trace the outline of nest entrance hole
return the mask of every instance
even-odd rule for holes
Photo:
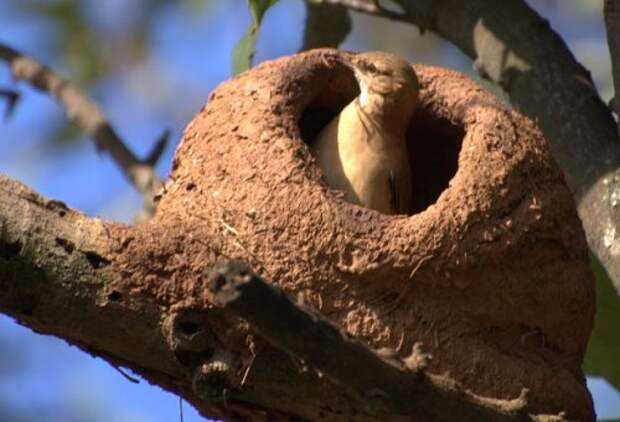
[[[408,146],[412,175],[411,185],[413,201],[411,214],[415,214],[423,211],[436,202],[440,195],[448,186],[458,169],[458,160],[465,134],[464,127],[454,122],[447,116],[436,114],[437,107],[433,107],[431,99],[425,97],[422,90],[416,111],[411,121],[407,132]],[[303,111],[299,120],[299,127],[302,138],[310,147],[319,133],[345,106],[359,95],[359,88],[351,72],[347,69],[342,69],[328,80],[314,81],[313,88],[320,91]]]
[[[411,184],[413,195],[412,214],[421,212],[436,202],[442,192],[448,188],[450,181],[455,175],[458,169],[458,161],[465,132],[464,127],[455,124],[445,117],[435,114],[421,103],[413,117],[407,132],[409,154],[412,176]]]

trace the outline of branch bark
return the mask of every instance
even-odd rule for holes
[[[4,89],[0,89],[0,97],[4,98],[6,102],[6,110],[4,114],[5,119],[9,118],[14,110],[20,97],[16,91]]]
[[[111,281],[118,273],[113,256],[118,244],[113,233],[130,228],[86,216],[65,206],[62,202],[44,198],[24,185],[0,175],[0,305],[0,312],[10,316],[38,333],[55,335],[91,354],[101,357],[115,367],[123,366],[167,390],[179,394],[211,417],[222,417],[225,413],[204,410],[206,406],[192,390],[191,378],[161,326],[166,311],[145,294],[132,296],[111,286]]]
[[[550,28],[549,24],[522,0],[509,0],[499,3],[477,0],[465,3],[454,0],[399,0],[404,12],[396,16],[373,6],[374,2],[366,1],[364,5],[346,0],[328,0],[330,4],[349,8],[361,12],[407,22],[432,31],[453,43],[474,60],[474,65],[481,75],[503,88],[516,108],[539,124],[550,143],[555,156],[575,197],[590,248],[594,251],[608,272],[616,287],[620,291],[620,173],[620,146],[616,123],[595,89],[588,71],[577,62],[561,38]]]
[[[614,97],[610,102],[610,107],[614,110],[617,115],[620,115],[620,98],[617,97],[620,95],[620,2],[617,0],[605,0],[604,5],[604,18],[606,27],[607,37],[610,54],[612,70],[612,75],[614,87]]]
[[[32,57],[25,55],[6,45],[0,44],[0,58],[9,64],[14,78],[28,82],[35,88],[49,93],[66,109],[68,117],[83,131],[94,139],[97,150],[106,152],[110,155],[137,190],[144,194],[146,208],[151,214],[154,209],[153,196],[162,188],[162,182],[155,172],[153,165],[160,157],[165,147],[169,134],[167,130],[155,143],[146,160],[139,160],[119,136],[105,115],[102,109],[90,98],[75,86],[48,67],[41,64]]]
[[[247,264],[239,261],[232,261],[217,266],[209,273],[209,288],[218,304],[249,322],[251,326],[273,345],[323,374],[361,402],[366,403],[365,411],[381,420],[392,420],[398,417],[410,420],[453,421],[457,414],[460,421],[563,421],[563,416],[531,416],[527,409],[526,390],[515,400],[498,400],[481,397],[463,389],[456,382],[445,376],[433,375],[425,372],[426,361],[431,357],[422,352],[417,343],[410,356],[403,361],[394,358],[390,361],[349,336],[338,327],[310,310],[297,306],[282,292],[253,273]]]
[[[124,365],[153,383],[180,395],[199,409],[204,416],[231,420],[298,416],[308,419],[340,420],[344,411],[356,415],[355,420],[453,420],[457,414],[460,420],[524,421],[529,419],[525,394],[513,400],[499,400],[477,396],[446,377],[425,373],[424,356],[416,347],[409,359],[403,361],[376,353],[320,317],[301,309],[287,299],[284,294],[253,274],[248,283],[235,266],[221,267],[215,272],[234,284],[232,289],[216,278],[211,284],[213,294],[208,293],[207,285],[196,280],[181,296],[170,291],[164,300],[150,295],[151,282],[145,278],[143,288],[122,288],[123,268],[116,260],[127,242],[146,226],[130,228],[89,218],[57,201],[43,198],[22,184],[0,176],[0,298],[0,312],[11,316],[37,332],[59,336],[89,353],[102,357],[116,367]],[[218,340],[234,332],[239,335],[240,321],[213,309],[210,297],[219,300],[225,308],[248,320],[258,333],[270,341],[272,347],[256,339],[257,352],[250,364],[244,364],[239,352]],[[148,272],[158,272],[159,260],[146,257],[144,261],[134,263]],[[541,415],[533,418],[539,421],[564,421],[563,416]],[[294,364],[299,358],[312,367],[312,372]],[[251,388],[244,387],[250,371]],[[150,237],[158,237],[151,226]]]
[[[159,314],[156,308],[143,302],[140,306],[128,307],[118,304],[118,292],[106,290],[109,279],[106,269],[110,264],[108,256],[114,242],[108,233],[113,224],[90,218],[66,207],[61,201],[45,199],[24,185],[0,175],[0,307],[0,311],[15,318],[37,332],[59,336],[87,351],[103,357],[117,365],[138,366],[147,372],[152,371],[166,377],[179,376],[179,365],[165,356],[165,342],[153,334],[153,327],[157,326]],[[133,342],[139,343],[142,347],[135,347]],[[129,332],[133,341],[128,342]]]

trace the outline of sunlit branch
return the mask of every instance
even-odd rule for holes
[[[136,189],[145,195],[145,201],[147,209],[153,209],[152,197],[162,187],[162,181],[157,175],[153,167],[165,148],[168,137],[168,131],[156,142],[151,153],[147,155],[147,159],[141,160],[130,150],[119,136],[100,107],[82,91],[48,67],[43,65],[33,58],[5,45],[0,44],[0,58],[9,64],[14,79],[25,81],[37,89],[47,92],[57,100],[65,108],[69,119],[94,140],[97,150],[107,152],[122,170]]]

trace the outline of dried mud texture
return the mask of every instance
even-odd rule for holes
[[[123,233],[118,252],[126,258],[118,269],[123,275],[117,287],[150,294],[163,303],[176,303],[172,310],[195,307],[196,281],[202,270],[220,259],[236,257],[247,260],[256,271],[376,348],[391,347],[405,357],[417,341],[433,356],[430,372],[446,373],[479,395],[513,399],[526,387],[532,413],[567,412],[567,416],[581,420],[593,420],[592,404],[580,366],[592,326],[594,305],[592,277],[587,262],[586,241],[572,198],[541,134],[530,120],[513,111],[460,73],[427,66],[415,66],[421,85],[420,103],[409,132],[415,214],[408,216],[388,216],[344,202],[326,184],[308,146],[319,129],[358,93],[358,87],[336,50],[316,50],[263,64],[219,86],[186,129],[154,221]],[[226,328],[217,322],[212,321],[217,337],[226,347],[247,355],[247,333],[242,323]],[[246,381],[255,386],[278,379],[278,374],[259,370]],[[152,264],[147,273],[138,263],[147,260]]]

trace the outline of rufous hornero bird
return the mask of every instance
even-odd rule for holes
[[[418,79],[411,65],[397,55],[384,52],[355,53],[345,54],[346,65],[351,68],[359,85],[360,94],[343,109],[317,136],[312,145],[313,152],[330,188],[344,192],[344,200],[387,214],[406,214],[410,212],[412,199],[410,166],[406,132],[416,105],[419,91]]]

